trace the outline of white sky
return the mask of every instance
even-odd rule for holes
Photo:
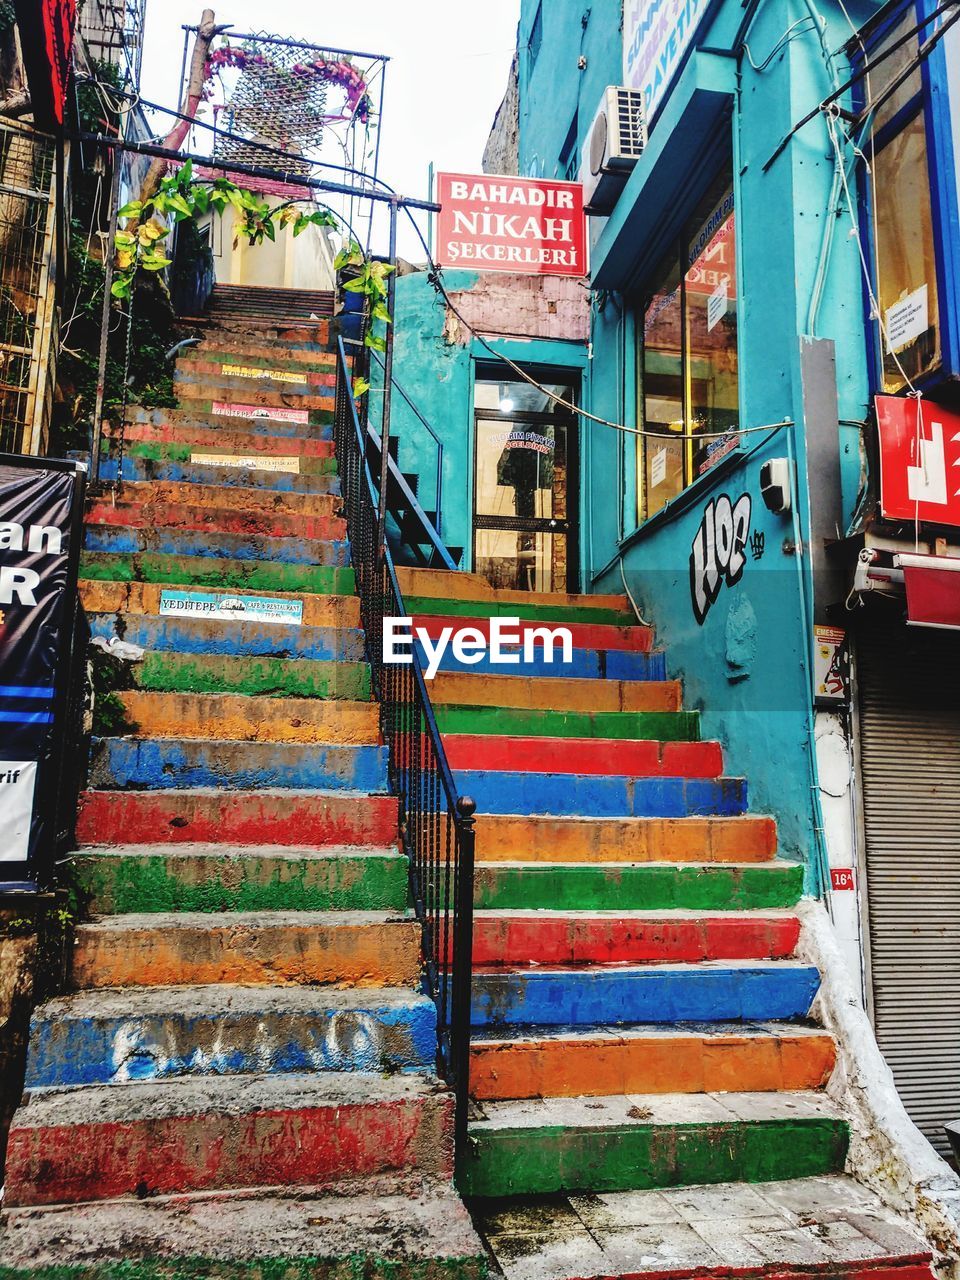
[[[343,0],[338,4],[311,4],[301,0],[211,0],[218,22],[231,22],[237,31],[260,30],[326,45],[389,55],[379,175],[403,194],[425,198],[429,162],[441,170],[480,172],[482,149],[505,88],[516,35],[520,0],[484,0],[480,5],[457,0]],[[182,23],[197,24],[204,6],[201,0],[148,0],[141,90],[145,98],[176,107],[182,55]],[[401,229],[400,252],[416,261],[423,258],[412,232]],[[158,119],[158,131],[172,122]],[[373,246],[385,251],[385,242]]]

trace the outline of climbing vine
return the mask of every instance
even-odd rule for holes
[[[297,201],[286,201],[273,206],[258,194],[242,188],[226,178],[195,178],[192,162],[188,159],[176,172],[163,178],[155,195],[145,200],[133,200],[120,209],[118,216],[128,222],[115,235],[116,275],[110,290],[116,299],[128,299],[139,271],[158,273],[173,263],[166,254],[165,243],[175,224],[212,212],[221,215],[229,205],[238,215],[234,247],[243,239],[253,246],[276,239],[278,230],[291,225],[294,238],[311,226],[337,228],[339,219],[328,209],[305,211]],[[367,258],[357,243],[352,239],[336,257],[335,268],[348,274],[343,289],[365,296],[370,322],[390,323],[386,279],[394,266]],[[383,351],[386,341],[369,327],[364,342],[374,349]]]

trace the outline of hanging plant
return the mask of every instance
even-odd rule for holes
[[[157,193],[145,200],[133,200],[118,211],[118,218],[128,219],[127,226],[115,233],[115,278],[111,287],[112,296],[122,300],[130,297],[138,271],[159,272],[172,264],[164,245],[174,224],[212,211],[220,216],[229,204],[237,214],[235,246],[243,239],[252,246],[276,239],[277,229],[291,225],[294,238],[311,226],[337,228],[339,220],[331,210],[304,210],[296,200],[272,206],[257,193],[241,188],[227,178],[194,179],[192,162],[188,159],[176,172],[161,179]],[[354,277],[342,287],[366,296],[367,312],[372,321],[391,322],[385,302],[387,295],[386,278],[394,268],[389,264],[368,260],[353,239],[336,257],[336,270],[348,264],[357,268]],[[373,349],[384,350],[384,339],[368,330],[365,341]]]
[[[342,113],[322,116],[322,123],[351,122],[357,120],[365,125],[371,117],[371,101],[365,79],[357,68],[346,57],[339,60],[320,58],[307,62],[295,64],[289,71],[259,53],[226,43],[209,54],[205,69],[205,80],[210,81],[218,72],[228,67],[240,70],[259,68],[274,75],[301,81],[315,78],[323,83],[339,87],[345,94],[345,108]],[[209,83],[202,96],[209,100],[213,93]]]

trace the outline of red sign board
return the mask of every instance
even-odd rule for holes
[[[46,129],[62,126],[69,79],[77,7],[76,0],[14,0],[23,58],[29,85],[34,119],[39,127]]]
[[[855,886],[854,873],[853,868],[847,867],[842,868],[831,868],[831,886],[833,890],[838,891],[854,890]]]
[[[960,558],[902,553],[895,562],[903,569],[908,622],[912,625],[960,630]]]
[[[582,277],[587,274],[586,231],[581,184],[488,175],[441,174],[437,175],[437,194],[440,205],[435,256],[438,265],[485,271]]]
[[[879,429],[881,514],[890,519],[960,526],[960,415],[949,413],[924,399],[877,396],[876,403]]]

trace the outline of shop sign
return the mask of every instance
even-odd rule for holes
[[[849,664],[845,629],[818,625],[814,627],[814,666],[815,698],[818,703],[845,703],[847,699]]]
[[[623,83],[625,87],[642,93],[648,124],[669,90],[708,6],[708,0],[625,0],[623,12]]]
[[[437,226],[436,262],[443,267],[462,267],[480,271],[583,277],[587,274],[586,233],[582,184],[510,177],[440,173],[437,178],[437,198],[441,206]]]
[[[953,557],[903,553],[895,556],[894,565],[902,570],[907,604],[908,625],[960,630],[960,557]]]
[[[231,403],[216,401],[212,405],[212,413],[221,416],[269,420],[307,425],[309,421],[309,411],[284,408]]]
[[[224,455],[200,451],[191,451],[190,464],[204,466],[219,466],[237,469],[245,469],[296,474],[300,473],[300,464],[301,460],[299,455],[281,456],[261,454],[249,455]]]
[[[193,592],[174,590],[163,590],[160,597],[159,614],[163,616],[200,618],[210,620],[246,621],[260,623],[295,625],[302,625],[303,601],[263,596],[241,596],[224,593]]]
[[[28,864],[52,834],[56,815],[58,722],[74,622],[75,589],[83,495],[83,474],[72,468],[24,464],[20,459],[0,460],[0,864]]]
[[[881,515],[889,519],[960,526],[960,415],[947,412],[922,398],[876,396],[879,438]]]

